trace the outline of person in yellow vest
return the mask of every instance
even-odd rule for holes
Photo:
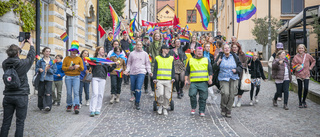
[[[174,58],[168,54],[170,50],[168,46],[166,45],[162,45],[159,55],[155,57],[154,67],[153,74],[153,82],[158,84],[157,85],[156,95],[157,97],[157,101],[160,105],[158,111],[157,111],[161,116],[162,112],[164,115],[168,115],[167,109],[169,108],[169,103],[170,105],[169,99],[171,98],[171,94],[172,84],[175,80],[175,73],[174,64],[173,62]]]
[[[213,73],[211,64],[209,62],[208,58],[203,57],[203,48],[201,47],[197,47],[195,51],[195,57],[190,59],[187,65],[186,71],[185,74],[185,85],[189,84],[188,78],[189,79],[190,77],[190,82],[191,82],[189,90],[189,94],[191,105],[191,114],[193,115],[195,114],[195,110],[197,106],[197,100],[196,96],[199,91],[199,113],[201,117],[205,117],[205,113],[206,101],[208,97],[208,85],[212,84],[212,75]]]

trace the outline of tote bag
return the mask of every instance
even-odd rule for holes
[[[246,68],[246,71],[243,71],[242,74],[241,84],[240,89],[246,91],[252,90],[251,89],[251,75],[248,70],[248,68]]]

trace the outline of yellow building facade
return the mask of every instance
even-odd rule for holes
[[[210,20],[211,20],[208,26],[207,30],[206,30],[202,27],[201,18],[199,13],[195,7],[196,3],[197,5],[198,0],[175,0],[175,13],[180,20],[180,26],[182,27],[186,27],[184,26],[188,25],[190,30],[193,31],[201,32],[202,31],[210,32],[214,31],[213,15],[212,13],[210,16]],[[209,0],[209,4],[210,9],[214,9],[214,5],[216,4],[216,0]]]
[[[158,23],[159,22],[163,22],[173,20],[175,13],[175,12],[172,7],[171,7],[168,5],[164,6],[157,14]]]

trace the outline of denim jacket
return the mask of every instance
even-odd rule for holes
[[[53,81],[54,79],[54,75],[57,70],[56,64],[53,64],[50,68],[49,70],[48,68],[46,75],[45,72],[44,70],[41,74],[40,81]],[[38,60],[36,64],[36,72],[39,72],[39,68],[43,68],[41,69],[45,70],[46,65],[47,65],[45,61],[44,62],[43,58],[39,60]],[[50,60],[51,61],[52,61],[51,57]]]

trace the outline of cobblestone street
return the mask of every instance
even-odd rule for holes
[[[308,108],[298,109],[298,98],[296,93],[290,92],[288,105],[290,110],[286,111],[282,107],[283,102],[278,101],[279,107],[272,107],[272,98],[275,92],[275,85],[272,81],[263,82],[259,96],[259,103],[252,106],[249,105],[249,92],[245,92],[242,99],[243,105],[239,108],[234,108],[232,112],[232,118],[225,118],[220,115],[220,95],[216,94],[219,98],[212,104],[208,104],[205,112],[206,116],[201,118],[198,114],[198,110],[196,110],[196,115],[190,115],[190,101],[186,90],[183,99],[177,99],[176,93],[172,94],[175,102],[175,111],[169,111],[169,116],[159,115],[153,111],[152,106],[153,99],[148,95],[143,93],[141,100],[141,110],[134,109],[133,103],[128,101],[130,97],[129,85],[122,86],[121,103],[109,104],[110,94],[110,79],[108,78],[101,115],[93,117],[89,117],[89,110],[88,106],[82,106],[79,115],[65,111],[65,106],[66,92],[64,87],[63,94],[63,101],[61,106],[53,106],[52,111],[48,113],[42,112],[37,108],[37,97],[32,95],[29,102],[28,115],[25,124],[24,136],[63,136],[67,137],[74,136],[165,136],[241,136],[245,137],[250,136],[320,136],[320,114],[320,105],[314,103],[307,99]],[[9,136],[14,136],[15,126],[15,118],[14,116]],[[1,114],[1,124],[3,117]]]

